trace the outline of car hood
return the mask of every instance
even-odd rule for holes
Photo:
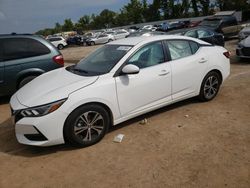
[[[244,28],[239,32],[241,33],[248,32],[246,33],[250,32],[250,27],[246,27]]]
[[[241,41],[240,44],[241,45],[245,47],[250,47],[250,36],[248,36],[248,37]]]
[[[16,92],[16,96],[19,102],[23,105],[30,107],[37,106],[49,103],[66,98],[73,92],[80,89],[92,84],[99,78],[96,76],[86,77],[74,74],[68,71],[64,67],[56,70],[46,73],[36,78]]]

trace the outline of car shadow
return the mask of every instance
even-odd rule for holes
[[[8,104],[10,100],[11,96],[2,96],[4,97],[0,97],[0,105],[4,104]]]
[[[79,149],[78,147],[74,147],[68,144],[64,144],[55,146],[45,147],[39,147],[29,146],[23,145],[18,143],[15,136],[14,125],[11,120],[11,118],[7,119],[7,120],[0,124],[0,152],[10,155],[26,157],[30,158],[31,157],[37,157],[45,155],[47,155],[63,151],[71,151]],[[186,105],[191,104],[197,103],[199,102],[196,98],[193,98],[186,100],[176,103],[142,115],[110,128],[107,134],[137,122],[143,119],[152,117],[153,116],[161,114]]]

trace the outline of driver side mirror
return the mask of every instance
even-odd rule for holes
[[[140,70],[138,66],[131,64],[127,64],[129,65],[125,65],[122,69],[122,73],[125,74],[138,74]]]

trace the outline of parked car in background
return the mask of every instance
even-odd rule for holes
[[[186,26],[183,22],[179,21],[175,22],[171,22],[170,21],[169,26],[167,31],[170,31],[180,29],[187,27]]]
[[[205,27],[198,27],[194,28],[188,28],[167,32],[167,34],[174,34],[187,36],[200,39],[201,40],[205,41],[211,44],[222,46],[224,46],[225,42],[224,40],[224,36],[220,33],[218,33],[214,31],[209,28]]]
[[[128,38],[114,41],[103,46],[75,65],[53,71],[43,75],[26,85],[11,97],[10,103],[15,120],[15,128],[17,140],[23,144],[38,146],[49,146],[67,142],[82,147],[93,145],[102,139],[110,127],[135,117],[182,100],[196,96],[202,101],[209,101],[216,97],[221,85],[230,74],[230,66],[229,53],[224,47],[216,46],[191,37],[162,35],[162,36]]]
[[[115,40],[122,39],[123,38],[127,38],[125,37],[129,35],[129,32],[124,29],[120,29],[122,30],[107,31],[101,34],[106,34],[113,35]]]
[[[109,34],[100,34],[100,35],[96,37],[92,37],[86,40],[87,44],[89,45],[104,44],[112,41],[115,40],[114,36]]]
[[[67,40],[66,40],[68,45],[83,45],[83,43],[82,36],[78,35],[76,36],[75,36],[67,38]]]
[[[236,49],[236,55],[241,58],[250,58],[250,36],[248,36],[248,37],[239,42],[239,43]]]
[[[22,35],[16,34],[14,35],[0,35],[0,96],[12,94],[18,89],[20,88],[36,77],[44,73],[54,69],[59,68],[64,66],[64,62],[63,58],[61,54],[51,43],[44,39],[38,36],[32,35]]]
[[[115,39],[116,40],[126,38],[130,33],[127,31],[123,29],[124,30],[119,30],[115,31],[114,35],[113,35]]]
[[[239,33],[238,36],[239,40],[242,40],[248,37],[249,35],[250,37],[250,26],[246,26],[248,27],[244,27]]]
[[[196,27],[202,22],[201,20],[199,21],[192,21],[188,26],[189,28]]]
[[[152,31],[156,31],[157,27],[154,27],[154,25],[145,25],[140,29],[138,30],[141,31],[145,31],[143,30]]]
[[[169,27],[169,23],[167,22],[162,22],[164,23],[160,24],[156,30],[157,31],[161,31],[165,32],[168,31]]]
[[[66,41],[63,37],[59,36],[55,37],[51,37],[47,39],[56,47],[60,50],[61,50],[65,47],[67,46],[67,42]]]
[[[214,17],[207,18],[202,21],[199,25],[202,26],[208,27],[213,30],[217,32],[221,33],[226,37],[231,37],[237,35],[242,28],[242,26],[238,24],[237,20],[236,20],[235,16],[212,16]]]
[[[162,35],[166,35],[166,33],[165,32],[155,31],[138,31],[140,32],[136,32],[132,33],[125,38],[132,37],[147,36],[145,37],[151,36]]]
[[[128,32],[131,33],[138,31],[140,28],[136,26],[132,26],[128,28]]]

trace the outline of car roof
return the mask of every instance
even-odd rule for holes
[[[120,45],[127,45],[134,46],[140,43],[147,43],[156,41],[161,40],[179,39],[186,40],[191,40],[201,44],[209,44],[205,42],[198,39],[193,38],[184,36],[170,35],[156,35],[158,36],[153,36],[147,37],[143,36],[127,38],[113,41],[107,44]]]
[[[170,31],[165,34],[171,34],[186,33],[187,31],[200,30],[206,30],[211,32],[216,33],[214,30],[209,27],[203,26],[199,26],[191,28],[186,28]]]

